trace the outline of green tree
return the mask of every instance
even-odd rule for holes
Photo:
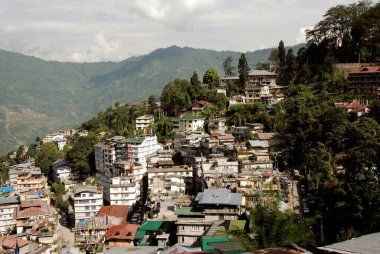
[[[52,189],[55,195],[58,196],[59,196],[65,193],[65,189],[64,185],[63,185],[59,183],[54,182],[52,185]]]
[[[278,207],[278,203],[264,204],[259,203],[254,208],[251,215],[252,227],[256,236],[255,239],[258,249],[265,248],[282,246],[292,242],[297,243],[304,241],[314,242],[314,237],[309,225],[304,221],[297,222],[296,217],[291,212],[281,212]]]
[[[236,67],[233,66],[233,58],[230,56],[228,56],[223,63],[224,70],[225,76],[229,77],[237,75],[234,72],[236,68]]]
[[[219,82],[220,77],[219,79],[218,71],[214,68],[211,68],[207,70],[203,77],[203,82],[204,84],[208,84],[209,88],[214,88]]]
[[[286,52],[284,44],[285,43],[281,40],[279,43],[278,50],[278,81],[279,85],[285,85],[286,79],[285,75],[286,61]]]
[[[239,73],[239,82],[240,86],[239,87],[239,91],[240,93],[244,93],[244,90],[249,81],[249,73],[250,69],[245,55],[246,54],[242,53],[240,58],[239,59],[238,69]]]
[[[35,162],[36,166],[40,167],[42,172],[46,175],[48,174],[53,162],[57,161],[61,156],[61,154],[57,147],[54,143],[44,143],[43,145],[42,143],[40,150],[38,150],[35,160]]]
[[[93,147],[97,141],[95,137],[90,135],[85,137],[80,137],[73,142],[71,150],[67,152],[66,157],[66,161],[72,165],[74,174],[77,175],[80,180],[84,180],[94,172],[95,168],[95,163],[94,156]]]
[[[184,112],[188,111],[191,107],[193,98],[191,95],[193,94],[193,90],[190,83],[186,80],[176,79],[168,83],[164,88],[160,97],[162,109],[169,115],[174,115],[174,109],[178,109]]]
[[[196,71],[194,71],[190,81],[192,88],[194,92],[194,97],[197,98],[198,98],[201,88],[202,85],[199,79],[198,75]]]

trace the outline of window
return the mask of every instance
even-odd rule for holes
[[[91,193],[90,192],[89,197],[94,197],[94,195],[95,194]]]
[[[90,212],[86,212],[85,215],[86,217],[90,217],[91,215],[91,213]]]
[[[87,194],[83,193],[82,192],[81,197],[86,197],[86,195]]]
[[[199,227],[197,226],[191,226],[191,229],[189,229],[193,232],[195,232],[199,231]]]

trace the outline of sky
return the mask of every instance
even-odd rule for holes
[[[305,41],[304,30],[314,26],[328,9],[339,4],[347,4],[355,2],[351,0],[123,0],[0,0],[0,49],[17,52],[38,57],[47,60],[81,62],[120,61],[132,56],[147,54],[155,49],[168,47],[174,45],[219,50],[231,50],[244,52],[277,46],[282,39],[287,47]]]

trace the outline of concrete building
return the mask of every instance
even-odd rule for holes
[[[0,235],[4,235],[13,231],[16,225],[16,221],[14,218],[14,213],[20,203],[19,197],[15,196],[11,197],[4,197],[0,198]]]
[[[74,195],[74,203],[75,221],[75,225],[90,219],[96,215],[100,209],[103,204],[103,192],[101,188],[95,186],[87,185],[80,185],[75,188]]]
[[[52,164],[53,175],[53,179],[57,182],[61,183],[65,185],[65,188],[67,188],[73,184],[74,183],[72,173],[71,166],[67,163],[64,161],[57,161]]]
[[[140,197],[140,183],[137,183],[136,178],[135,176],[131,175],[122,175],[124,176],[115,177],[111,178],[111,183],[109,187],[110,189],[110,204],[113,205],[127,205],[131,206],[136,203],[136,202]]]
[[[169,195],[177,192],[178,193],[188,194],[192,192],[193,182],[193,171],[191,167],[187,166],[173,166],[171,167],[160,167],[148,168],[148,188],[150,196],[159,195]]]
[[[32,228],[37,222],[37,221],[52,217],[58,215],[54,208],[45,201],[37,200],[23,200],[17,208],[15,213],[17,232],[18,234],[24,232],[28,231],[29,232]]]
[[[208,128],[210,132],[225,132],[226,130],[226,119],[224,117],[220,117],[218,118],[211,118],[209,119]]]
[[[33,190],[40,189],[46,189],[47,187],[47,178],[41,172],[35,171],[31,171],[29,172],[23,172],[18,174],[17,179],[16,191],[20,191],[24,189],[35,189]]]
[[[205,219],[209,221],[226,220],[236,220],[240,214],[240,208],[242,201],[242,194],[238,193],[232,193],[230,189],[205,189],[204,192],[199,192],[195,198],[196,206],[203,209],[203,214],[205,215]]]
[[[360,69],[360,70],[351,71],[348,75],[348,88],[354,91],[356,91],[366,95],[369,98],[375,98],[380,99],[380,66],[369,66]]]
[[[152,115],[146,114],[148,115],[139,116],[141,117],[136,118],[136,130],[142,130],[146,128],[150,125],[154,123],[154,116]]]
[[[17,164],[11,167],[8,172],[9,180],[10,183],[12,187],[16,188],[17,186],[17,177],[20,175],[18,174],[30,173],[37,174],[41,174],[41,169],[33,165],[32,162],[27,162],[25,163]]]
[[[173,126],[173,131],[177,133],[180,132],[190,132],[194,131],[203,130],[204,126],[204,118],[196,116],[190,115],[184,115],[176,118],[172,118]]]

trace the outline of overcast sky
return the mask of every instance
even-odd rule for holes
[[[156,49],[173,45],[220,50],[252,51],[257,49],[276,46],[281,39],[288,45],[304,42],[304,29],[315,25],[329,8],[338,4],[348,4],[356,1],[348,0],[123,0],[0,0],[0,48],[42,58],[48,60],[86,62],[103,61],[119,61],[134,55],[146,54]]]

